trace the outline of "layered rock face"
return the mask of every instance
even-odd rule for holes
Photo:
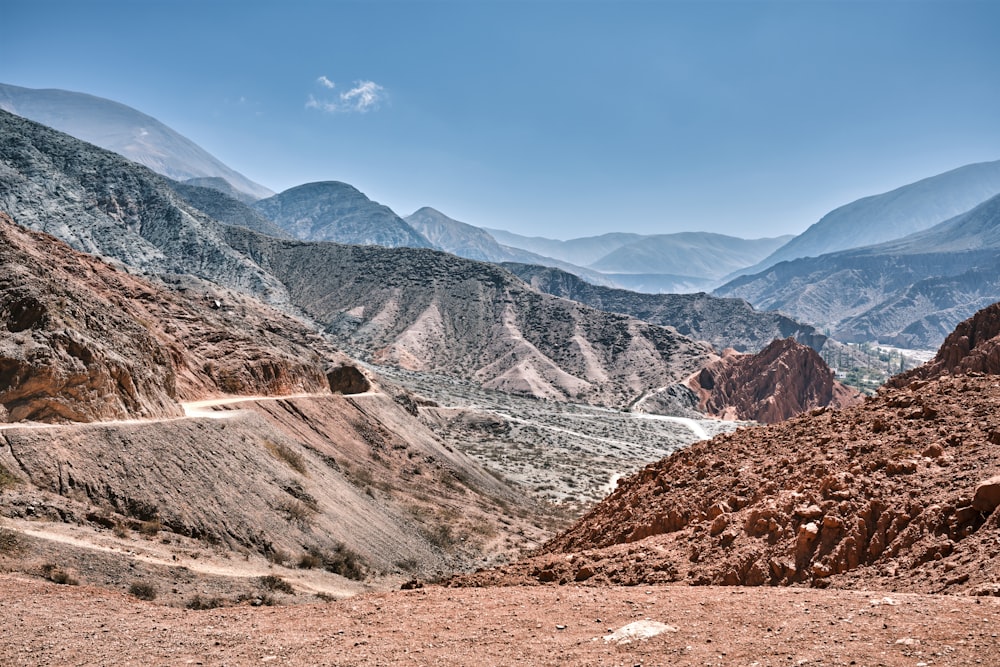
[[[978,311],[975,315],[959,324],[954,331],[947,337],[934,358],[925,365],[890,379],[888,385],[896,387],[902,387],[915,380],[934,378],[946,374],[956,375],[974,373],[1000,374],[1000,302]]]
[[[39,237],[17,227],[6,214],[0,213],[0,328],[0,421],[84,421],[180,415],[175,372],[167,351],[143,325],[125,313],[113,299],[104,298],[75,284],[78,275],[92,267],[67,250],[55,259],[34,247]]]
[[[219,394],[266,395],[331,391],[326,368],[346,365],[348,359],[306,326],[244,295],[226,291],[193,278],[176,279],[173,291],[118,270],[95,258],[73,250],[50,236],[25,230],[0,213],[0,324],[5,330],[0,338],[0,403],[3,407],[2,421],[81,421],[178,416],[182,413],[177,400],[191,400]]]
[[[775,423],[818,407],[842,407],[858,402],[860,395],[835,380],[832,372],[815,351],[788,338],[774,341],[758,354],[742,355],[729,350],[690,378],[687,385],[699,396],[699,408],[706,413],[728,419],[751,420],[763,423]]]

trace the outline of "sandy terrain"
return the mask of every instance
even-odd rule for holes
[[[96,588],[59,586],[38,580],[0,575],[0,624],[0,665],[70,665],[93,664],[138,665],[386,665],[754,665],[886,665],[1000,665],[1000,644],[997,639],[1000,605],[999,599],[803,589],[689,587],[685,586],[585,588],[571,586],[483,589],[432,588],[365,595],[337,602],[266,608],[239,607],[202,611],[167,608]]]

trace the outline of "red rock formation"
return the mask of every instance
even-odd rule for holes
[[[772,426],[747,428],[690,446],[620,482],[616,491],[536,556],[514,566],[469,577],[467,583],[572,582],[631,584],[677,581],[699,584],[779,585],[801,583],[859,589],[991,594],[1000,578],[1000,547],[995,540],[1000,520],[1000,434],[990,417],[1000,413],[1000,391],[995,376],[944,377],[889,390],[858,405],[840,410],[820,409]]]
[[[728,419],[752,420],[764,423],[775,423],[818,407],[842,407],[860,401],[860,395],[835,380],[831,370],[814,350],[788,338],[774,340],[768,347],[756,354],[740,354],[730,350],[689,379],[687,384],[700,396],[699,408],[706,413]]]
[[[179,280],[175,292],[114,268],[98,259],[75,251],[51,236],[24,230],[0,212],[0,421],[88,421],[181,415],[178,400],[191,400],[219,394],[266,395],[331,391],[325,367],[343,364],[347,358],[302,324],[246,296],[226,291],[192,278]]]
[[[894,387],[902,387],[913,381],[939,377],[944,374],[953,374],[958,375],[972,372],[1000,374],[1000,303],[996,303],[979,311],[972,317],[960,323],[956,328],[945,340],[932,360],[920,367],[891,378],[887,385]]]

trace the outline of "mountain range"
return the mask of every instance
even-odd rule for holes
[[[876,341],[897,346],[931,348],[939,343],[958,323],[1000,297],[1000,197],[993,197],[967,212],[913,235],[882,244],[781,263],[760,273],[737,278],[715,291],[719,295],[743,298],[760,307],[778,309],[798,319],[812,323],[842,341]]]
[[[31,89],[0,83],[0,109],[25,117],[122,155],[176,180],[210,177],[221,177],[239,192],[253,199],[271,196],[274,192],[250,180],[227,166],[190,140],[153,118],[123,104],[87,94],[55,89]]]

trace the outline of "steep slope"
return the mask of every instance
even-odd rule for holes
[[[59,237],[78,250],[111,258],[142,270],[157,273],[192,274],[277,301],[284,300],[284,287],[246,258],[227,246],[218,233],[222,226],[182,200],[164,178],[116,154],[0,110],[0,209],[10,215],[18,224]]]
[[[802,257],[814,257],[847,249],[873,245],[910,235],[933,226],[969,210],[1000,193],[1000,161],[969,165],[901,187],[889,192],[861,199],[834,210],[759,263],[738,273],[747,275],[757,273],[783,261],[789,261]]]
[[[270,196],[273,192],[231,169],[188,139],[151,117],[120,103],[86,94],[54,89],[29,89],[0,83],[0,109],[22,116],[124,156],[161,174],[177,180],[204,177],[220,177],[236,189],[254,199]]]
[[[253,206],[265,216],[287,231],[292,236],[301,240],[324,241],[352,244],[371,244],[389,247],[431,247],[431,243],[387,207],[372,201],[355,188],[345,183],[332,181],[300,185],[269,198],[256,202]]]
[[[5,331],[0,338],[0,422],[27,420],[44,421],[88,421],[134,417],[179,416],[175,371],[166,349],[136,320],[120,312],[115,303],[74,285],[76,275],[90,267],[80,258],[64,252],[59,263],[37,249],[30,234],[15,225],[6,215],[0,212],[0,323]]]
[[[248,297],[181,277],[172,291],[116,269],[49,236],[24,230],[5,217],[0,220],[0,312],[6,332],[0,345],[0,416],[3,420],[98,421],[92,424],[41,425],[27,422],[0,425],[0,514],[27,522],[23,528],[49,549],[60,540],[56,524],[69,523],[81,528],[58,562],[105,586],[120,583],[121,571],[151,562],[134,556],[127,538],[129,529],[151,536],[185,554],[211,544],[216,552],[282,563],[293,560],[349,577],[429,575],[493,557],[540,531],[512,514],[532,515],[527,502],[469,458],[438,440],[417,417],[414,399],[399,388],[373,380],[306,326]],[[157,575],[167,587],[192,579],[189,569],[167,562]],[[115,528],[119,548],[103,548],[100,531]],[[37,559],[14,560],[15,570],[35,571]],[[223,399],[181,406],[180,401],[221,395]]]
[[[790,237],[769,238],[750,240],[706,232],[686,232],[673,234],[651,235],[622,246],[590,264],[590,268],[609,273],[666,274],[709,279],[719,279],[734,271],[754,264],[788,241]]]
[[[600,310],[626,314],[651,323],[674,327],[682,334],[692,339],[708,341],[718,350],[732,348],[740,352],[756,352],[764,348],[774,339],[792,337],[818,351],[827,338],[810,326],[801,324],[774,311],[765,312],[757,311],[744,300],[714,297],[706,294],[646,294],[597,286],[581,280],[573,275],[557,269],[521,264],[506,263],[502,266],[535,288],[546,293],[580,302]]]
[[[923,232],[893,242],[779,264],[757,275],[740,277],[715,291],[718,295],[745,298],[759,308],[777,309],[831,331],[833,337],[850,342],[873,340],[911,347],[935,347],[956,324],[1000,297],[1000,195],[963,214]]]
[[[613,281],[599,272],[587,269],[562,261],[510,246],[501,245],[486,231],[478,227],[454,220],[430,207],[424,207],[404,219],[433,244],[437,248],[464,258],[496,263],[515,262],[556,267],[583,278],[589,282],[599,285],[614,285]]]
[[[176,278],[173,291],[114,268],[96,258],[75,251],[48,235],[24,230],[0,212],[0,318],[9,334],[0,341],[0,421],[93,421],[130,418],[180,416],[179,402],[223,394],[264,395],[330,391],[329,369],[346,364],[347,358],[307,327],[249,298],[191,278]]]
[[[228,242],[285,282],[294,303],[322,324],[349,349],[361,351],[374,361],[416,370],[452,373],[479,381],[486,387],[549,398],[586,400],[605,405],[623,406],[647,389],[670,384],[701,367],[708,350],[671,330],[536,292],[501,268],[434,251],[278,241],[234,227],[227,229]]]
[[[956,375],[972,373],[983,373],[1000,376],[1000,303],[995,303],[977,312],[973,317],[960,323],[946,339],[933,359],[922,366],[891,378],[886,385],[894,387],[904,387],[915,381],[937,378],[949,374]]]
[[[193,179],[185,183],[171,182],[171,187],[182,199],[211,218],[229,225],[242,226],[267,235],[279,238],[290,238],[290,234],[253,208],[229,194],[217,184],[210,186],[193,184],[199,179]]]
[[[1000,468],[1000,434],[987,417],[1000,409],[996,376],[946,377],[886,391],[860,405],[840,410],[819,410],[773,426],[745,429],[692,445],[621,482],[614,493],[535,557],[508,568],[460,579],[463,583],[570,582],[632,584],[676,581],[694,584],[753,585],[803,584],[857,589],[995,595],[1000,565],[995,537],[1000,519],[996,478]]]
[[[775,340],[757,354],[738,354],[729,350],[690,378],[686,384],[699,395],[699,409],[708,414],[730,419],[755,421],[767,424],[776,423],[816,408],[830,407],[835,408],[844,407],[860,401],[861,395],[834,380],[834,375],[816,351],[789,338]]]

